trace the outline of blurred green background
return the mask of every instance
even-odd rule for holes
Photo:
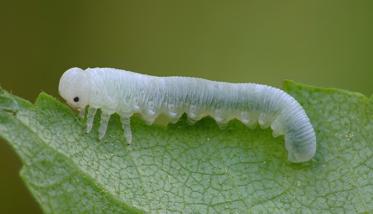
[[[139,0],[95,1],[5,1],[1,2],[0,15],[1,31],[0,36],[1,86],[15,94],[33,101],[41,90],[58,97],[57,89],[59,77],[69,67],[114,67],[156,75],[172,75],[195,76],[216,80],[236,82],[256,82],[281,87],[283,79],[290,79],[318,86],[342,88],[370,95],[373,91],[372,79],[373,75],[373,1],[314,0],[276,1],[210,1],[200,0],[178,1],[173,0],[143,1]],[[40,213],[40,209],[17,174],[22,165],[9,146],[2,141],[0,145],[0,213]]]

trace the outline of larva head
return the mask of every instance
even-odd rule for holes
[[[61,97],[72,107],[79,110],[84,109],[88,105],[89,99],[89,81],[87,72],[79,68],[71,68],[64,73],[61,78],[59,84],[59,92]]]

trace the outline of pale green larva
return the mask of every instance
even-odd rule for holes
[[[95,113],[98,108],[102,111],[99,130],[99,139],[104,138],[110,117],[114,112],[120,115],[125,136],[128,143],[132,142],[132,134],[130,126],[130,117],[135,113],[141,114],[144,120],[151,125],[159,114],[167,115],[171,122],[175,122],[186,112],[190,121],[197,121],[206,116],[212,116],[220,126],[235,118],[250,127],[254,127],[257,121],[262,128],[272,127],[274,136],[285,135],[285,146],[288,152],[288,160],[292,162],[304,162],[310,160],[316,152],[316,136],[309,119],[300,104],[292,97],[280,89],[265,85],[246,83],[228,83],[212,81],[198,78],[184,77],[157,77],[111,68],[89,68],[85,70],[78,68],[71,68],[64,73],[60,80],[59,93],[67,102],[71,106],[84,114],[84,110],[88,105],[87,120],[87,133],[91,130]]]

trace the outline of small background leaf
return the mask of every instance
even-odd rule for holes
[[[68,107],[43,92],[33,105],[4,91],[0,95],[0,136],[7,140],[19,155],[24,164],[21,175],[26,184],[45,212],[68,213],[95,213],[102,212],[117,213],[158,212],[263,212],[367,212],[373,210],[373,119],[373,101],[360,94],[334,89],[323,89],[306,86],[287,81],[284,88],[303,105],[311,120],[317,134],[318,149],[314,160],[303,164],[293,164],[288,162],[282,138],[272,138],[270,130],[250,130],[238,121],[232,121],[226,129],[221,130],[211,118],[206,118],[190,127],[184,118],[176,124],[165,127],[145,125],[142,121],[136,118],[132,120],[134,137],[133,144],[129,146],[125,145],[118,116],[114,116],[111,120],[108,133],[103,142],[97,141],[97,119],[93,133],[85,134],[84,125]]]

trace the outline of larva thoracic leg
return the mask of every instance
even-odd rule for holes
[[[81,109],[79,112],[79,116],[80,118],[84,118],[85,114],[85,108]]]
[[[105,136],[107,129],[108,124],[111,116],[112,115],[104,111],[101,111],[101,117],[99,131],[99,139],[101,140]]]
[[[126,141],[131,144],[132,138],[130,123],[130,116],[136,113],[140,114],[148,124],[152,124],[158,115],[163,114],[168,116],[171,122],[176,122],[183,113],[187,113],[189,121],[193,123],[206,116],[212,116],[221,128],[232,119],[238,119],[252,129],[258,125],[262,128],[272,127],[274,136],[285,135],[285,147],[288,152],[288,160],[292,162],[302,162],[310,160],[316,152],[316,136],[309,119],[302,107],[295,99],[283,91],[269,86],[249,83],[226,83],[188,77],[156,77],[132,72],[109,68],[96,68],[83,70],[78,68],[72,68],[65,72],[60,81],[59,92],[69,105],[77,109],[85,109],[88,105],[87,122],[87,132],[91,131],[96,110],[101,109],[101,118],[99,132],[100,140],[104,137],[111,114],[116,113],[120,115]]]
[[[127,143],[130,144],[131,144],[132,140],[132,135],[130,123],[130,119],[129,117],[121,116],[120,115],[123,131],[124,129],[124,133]]]
[[[88,107],[87,118],[86,132],[89,133],[91,130],[93,126],[94,118],[97,111],[97,109],[92,107]]]

